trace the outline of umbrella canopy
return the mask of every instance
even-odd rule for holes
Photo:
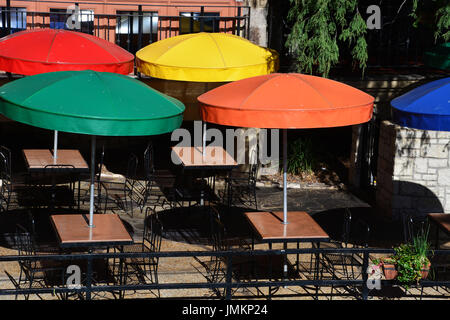
[[[212,90],[198,97],[201,107],[202,119],[207,122],[231,126],[265,128],[314,128],[333,127],[351,125],[366,122],[372,117],[374,98],[360,90],[339,82],[324,78],[299,74],[284,74],[276,73],[268,75],[250,78],[227,84]]]
[[[198,97],[201,107],[202,119],[207,122],[212,122],[217,124],[242,127],[273,128],[287,129],[292,128],[318,128],[344,126],[362,123],[370,120],[373,110],[374,98],[359,90],[344,84],[324,78],[298,74],[271,74],[245,79],[227,84],[212,90]],[[287,224],[287,131],[283,129],[283,204],[284,216],[283,223]]]
[[[69,71],[46,73],[23,78],[6,84],[0,88],[0,112],[10,119],[38,127],[54,130],[92,135],[91,158],[90,213],[89,226],[94,227],[93,222],[95,147],[95,135],[122,136],[153,135],[171,132],[181,125],[185,105],[175,99],[164,95],[135,79],[119,74],[88,71]]]
[[[393,118],[394,122],[402,126],[425,130],[429,130],[450,131],[450,77],[445,78],[433,81],[418,87],[392,100],[391,104],[393,108]]]
[[[10,119],[38,127],[66,132],[107,136],[132,136],[161,134],[170,132],[179,127],[183,119],[184,105],[179,101],[155,90],[143,83],[130,77],[113,73],[98,72],[87,70],[85,71],[67,71],[46,73],[22,78],[6,84],[0,87],[0,112]]]
[[[58,71],[79,70],[91,70],[124,74],[128,74],[133,72],[134,62],[134,56],[130,53],[118,46],[110,42],[88,34],[78,32],[59,29],[36,29],[32,30],[26,30],[9,35],[0,39],[0,70],[25,75],[33,75],[41,73]]]
[[[151,44],[143,48],[136,53],[136,62],[138,71],[152,77],[169,80],[208,82],[225,82],[234,81],[254,76],[268,74],[274,72],[278,69],[278,55],[275,51],[258,46],[241,37],[224,33],[194,33],[169,38]]]

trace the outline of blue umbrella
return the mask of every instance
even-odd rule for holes
[[[393,121],[397,124],[406,127],[425,130],[446,131],[450,131],[450,76],[449,77],[433,81],[412,90],[403,95],[396,98],[391,101],[393,109]]]

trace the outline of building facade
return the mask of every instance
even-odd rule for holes
[[[171,0],[151,1],[130,0],[76,1],[48,1],[2,0],[0,6],[0,25],[3,35],[26,29],[41,28],[69,29],[91,34],[106,40],[116,43],[133,53],[143,46],[155,41],[182,34],[196,32],[230,32],[248,38],[249,32],[250,8],[241,1],[231,0],[207,0],[203,1],[181,0],[175,1]]]

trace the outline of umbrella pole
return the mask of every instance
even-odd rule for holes
[[[287,215],[287,129],[283,129],[283,224],[288,224]]]
[[[202,153],[203,157],[205,156],[206,144],[206,122],[203,122],[203,127],[202,144]]]
[[[90,198],[89,219],[89,226],[90,228],[95,227],[93,224],[94,203],[94,190],[95,170],[95,158],[96,140],[96,136],[92,134],[91,141],[91,163],[90,170],[91,168],[90,177]]]
[[[58,149],[57,151],[58,145],[58,132],[56,129],[54,132],[54,139],[53,156],[54,164],[56,164],[57,158],[57,153]]]

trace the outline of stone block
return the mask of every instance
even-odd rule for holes
[[[423,158],[417,158],[415,159],[414,160],[414,173],[428,173],[428,163],[429,159]]]
[[[449,186],[450,188],[450,168],[447,168],[443,169],[439,169],[437,172],[437,182],[439,186]]]
[[[420,156],[423,157],[433,158],[446,159],[448,158],[448,148],[446,145],[442,144],[436,144],[432,145],[426,146],[420,148]]]
[[[428,166],[431,168],[444,168],[448,166],[448,159],[437,159],[431,158],[433,159],[428,159]]]

